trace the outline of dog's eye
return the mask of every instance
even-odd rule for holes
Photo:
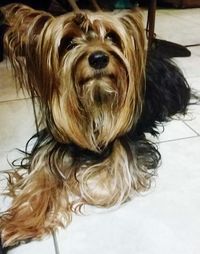
[[[62,39],[60,45],[59,50],[61,54],[66,50],[70,50],[77,46],[73,37],[65,37],[63,38]]]
[[[110,41],[115,44],[120,45],[120,39],[118,35],[114,32],[108,32],[105,37],[105,39]]]
[[[77,46],[77,44],[75,42],[73,37],[69,38],[67,38],[64,43],[65,44],[65,48],[68,50],[70,50]]]

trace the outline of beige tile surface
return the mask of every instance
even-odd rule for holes
[[[192,55],[195,55],[199,57],[200,55],[200,46],[199,44],[199,46],[188,47],[189,50],[191,51]],[[199,71],[199,75],[200,77],[200,73]],[[200,44],[200,41],[199,43]]]
[[[196,95],[199,91],[200,94],[200,74],[199,76],[192,78],[187,78],[188,84],[189,84],[191,88],[196,90]]]
[[[6,101],[22,99],[26,97],[26,98],[28,97],[27,93],[22,91],[23,90],[18,88],[20,87],[17,87],[16,82],[11,71],[10,64],[5,60],[2,62],[0,62],[0,102],[2,101]]]
[[[198,134],[183,122],[182,120],[175,119],[171,121],[160,126],[158,129],[160,133],[160,135],[159,136],[155,138],[148,134],[147,137],[148,138],[152,141],[157,143],[162,142],[171,141],[181,139],[189,138],[197,136]],[[192,115],[191,117],[189,120],[190,120],[196,117],[196,116],[192,118]],[[189,118],[188,116],[187,120]]]
[[[190,114],[187,118],[188,119],[184,121],[186,125],[196,132],[199,136],[200,134],[200,105],[194,105],[190,106],[189,110]]]
[[[30,243],[26,244],[24,244],[16,248],[9,250],[7,254],[43,254],[57,254],[55,251],[54,241],[52,236],[49,236],[40,241],[34,241]]]
[[[166,15],[175,17],[178,20],[185,21],[196,26],[200,25],[200,8],[190,8],[188,9],[170,9],[160,10],[158,11],[159,15],[166,14]]]
[[[185,76],[188,78],[200,77],[200,57],[196,55],[192,54],[191,57],[187,57],[183,58],[182,57],[178,58],[175,58],[174,60],[182,70]]]
[[[30,99],[26,99],[24,100],[20,100],[0,103],[0,152],[3,151],[8,151],[14,148],[21,147],[23,147],[29,138],[35,133],[35,129],[34,118],[32,108],[32,104]]]
[[[199,21],[195,21],[200,19],[198,18],[192,19],[193,14],[194,15],[199,17],[198,10],[199,10],[200,13],[200,9],[192,9],[190,11],[190,18],[183,19],[184,13],[183,15],[182,10],[175,11],[173,9],[165,11],[161,10],[157,11],[156,16],[155,32],[159,38],[167,40],[184,45],[186,45],[200,43],[200,36]]]
[[[13,167],[12,164],[15,160],[18,160],[18,166],[19,164],[19,163],[24,156],[23,157],[23,153],[22,153],[16,149],[14,148],[12,149],[11,149],[7,151],[1,151],[0,154],[0,171],[8,170],[12,168]],[[24,145],[20,147],[17,148],[23,150],[24,152]]]
[[[188,78],[188,82],[193,90],[193,93],[197,96],[198,94],[199,98],[199,101],[194,105],[189,106],[188,111],[188,113],[184,119],[185,124],[192,129],[199,135],[200,133],[200,74],[199,77],[193,78]],[[197,100],[193,100],[190,102],[194,102]]]

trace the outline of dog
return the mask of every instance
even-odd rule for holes
[[[46,12],[35,10],[27,6],[19,4],[12,4],[1,8],[7,27],[4,37],[5,52],[9,59],[17,80],[21,87],[39,102],[41,119],[38,132],[30,139],[35,142],[31,152],[25,151],[20,167],[8,172],[8,185],[7,194],[13,198],[11,207],[0,216],[0,229],[3,246],[10,246],[32,239],[39,239],[60,227],[65,227],[71,222],[73,213],[80,212],[83,205],[89,205],[106,208],[123,204],[133,198],[135,194],[148,190],[151,186],[152,179],[156,176],[161,157],[156,145],[146,138],[146,134],[159,135],[158,126],[164,122],[168,121],[176,114],[186,114],[191,92],[187,82],[182,73],[174,63],[169,59],[161,57],[154,51],[147,51],[146,36],[141,13],[139,9],[104,12],[100,11],[92,12],[88,10],[72,12],[56,17]]]

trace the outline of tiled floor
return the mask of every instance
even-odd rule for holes
[[[60,230],[56,235],[48,237],[41,241],[35,241],[10,250],[9,254],[33,254],[37,253],[74,254],[120,254],[125,253],[148,254],[200,254],[200,218],[199,214],[200,208],[200,106],[191,106],[188,115],[183,119],[178,119],[166,124],[165,131],[161,134],[159,146],[162,157],[162,162],[156,183],[148,194],[139,196],[119,209],[111,212],[99,210],[87,216],[75,216],[72,223],[67,230]],[[13,149],[17,147],[23,148],[24,144],[35,130],[31,102],[29,98],[19,91],[17,96],[9,71],[5,68],[5,61],[0,66],[0,170],[9,168],[6,158],[15,159],[16,153]],[[170,9],[157,10],[156,29],[156,34],[160,38],[187,45],[200,43],[200,9],[171,10]],[[186,75],[188,81],[192,87],[200,91],[200,46],[191,47],[192,57],[175,59]]]

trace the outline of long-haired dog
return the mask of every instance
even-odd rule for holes
[[[150,186],[160,160],[160,155],[155,145],[145,138],[145,133],[158,134],[157,125],[164,121],[168,121],[176,112],[185,114],[190,96],[190,90],[187,83],[179,69],[169,59],[163,59],[152,52],[146,53],[146,38],[141,14],[138,9],[109,12],[100,12],[81,11],[56,17],[48,13],[35,10],[23,5],[15,4],[1,8],[7,24],[7,30],[4,36],[4,43],[5,51],[10,60],[16,76],[22,88],[26,88],[33,97],[37,98],[40,105],[41,123],[39,132],[32,138],[35,142],[31,152],[26,152],[20,168],[9,172],[7,195],[13,198],[11,207],[1,215],[0,220],[1,235],[4,246],[14,245],[23,240],[37,239],[61,226],[66,226],[71,220],[72,212],[78,212],[84,204],[102,207],[109,207],[122,204],[130,199],[138,192],[147,190]]]

